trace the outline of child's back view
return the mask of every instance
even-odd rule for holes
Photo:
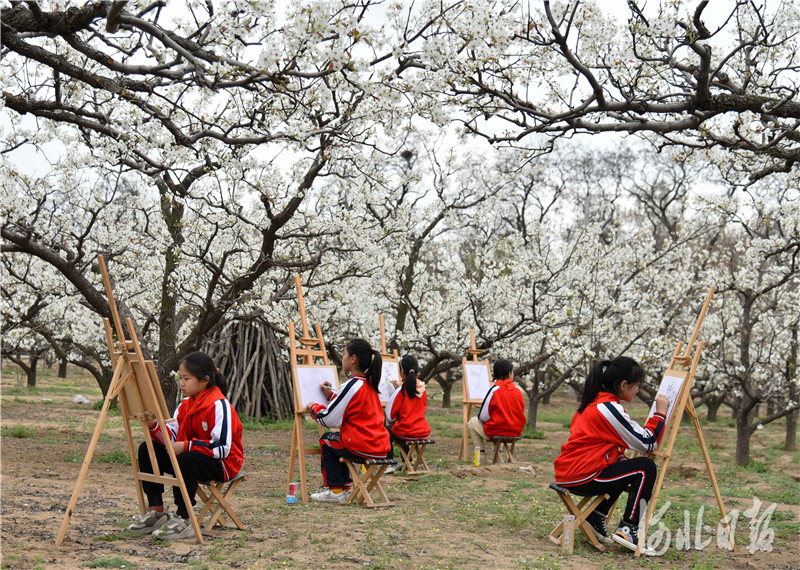
[[[505,359],[501,359],[494,363],[493,372],[495,382],[485,396],[478,415],[470,419],[467,426],[475,446],[482,450],[486,449],[487,440],[496,437],[520,437],[526,423],[524,399],[522,389],[514,383],[513,364]]]
[[[426,419],[425,415],[427,408],[427,395],[424,383],[418,379],[417,372],[419,367],[416,357],[407,354],[400,362],[402,382],[395,390],[386,406],[385,414],[388,425],[392,443],[398,443],[408,454],[409,448],[405,441],[425,439],[430,435],[431,429]]]

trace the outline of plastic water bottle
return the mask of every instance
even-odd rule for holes
[[[474,465],[476,466],[480,466],[480,448],[476,445],[474,452]]]
[[[298,483],[294,482],[289,484],[289,487],[286,499],[287,504],[295,504],[297,500],[296,494],[297,484]]]

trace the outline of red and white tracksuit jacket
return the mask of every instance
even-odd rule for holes
[[[642,453],[653,451],[663,433],[665,424],[665,416],[658,413],[649,418],[643,428],[631,419],[622,406],[618,396],[608,392],[600,392],[595,400],[581,412],[575,414],[571,423],[569,440],[561,447],[561,454],[554,460],[555,478],[558,484],[567,487],[585,483],[597,477],[601,471],[624,456],[623,450],[628,449]]]
[[[414,397],[409,397],[400,386],[395,390],[385,408],[385,416],[392,432],[398,438],[411,440],[427,438],[432,430],[425,417],[427,406],[427,392],[423,389],[422,393]]]
[[[509,378],[496,381],[484,398],[478,416],[483,425],[483,430],[487,437],[520,437],[526,423],[525,412],[525,406],[522,389]]]
[[[354,375],[337,390],[330,394],[328,405],[314,404],[310,411],[312,416],[321,426],[329,428],[340,427],[339,441],[345,449],[369,458],[385,458],[391,448],[389,434],[384,425],[384,416],[378,393],[368,385],[363,375]]]
[[[174,415],[174,421],[166,423],[172,441],[181,441],[186,443],[185,451],[199,452],[221,461],[223,471],[228,481],[239,473],[243,462],[242,425],[235,410],[217,387],[213,386],[202,391],[195,396],[182,399]],[[158,443],[165,444],[157,422],[154,427],[150,429],[151,435]]]

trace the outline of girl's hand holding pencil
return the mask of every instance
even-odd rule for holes
[[[656,412],[666,415],[670,402],[668,398],[662,394],[659,394],[655,399]]]

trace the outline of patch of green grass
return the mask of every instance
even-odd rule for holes
[[[132,531],[125,530],[124,531],[103,536],[94,537],[93,540],[100,542],[113,542],[123,540],[128,540],[136,538],[142,535],[136,533]],[[127,527],[129,523],[125,522],[125,527]]]
[[[539,408],[537,415],[537,422],[540,421],[550,422],[560,424],[568,428],[571,423],[577,407],[577,402],[575,408]]]
[[[33,396],[41,394],[41,388],[37,387],[24,386],[15,387],[7,388],[3,390],[4,395],[22,395]]]
[[[98,460],[103,463],[126,464],[130,464],[131,462],[129,454],[126,452],[117,448],[115,448],[100,459]]]
[[[797,484],[792,477],[785,474],[773,474],[771,477],[772,485],[768,488],[764,489],[757,494],[765,502],[773,502],[785,504],[797,505],[799,497]]]
[[[534,439],[538,440],[545,439],[546,435],[543,431],[535,429],[531,429],[530,427],[526,425],[521,435],[522,439]]]
[[[755,460],[751,460],[744,468],[745,470],[756,473],[765,473],[770,471],[770,468],[765,464],[761,462]]]
[[[22,425],[17,425],[13,426],[3,426],[0,431],[0,435],[4,437],[11,437],[23,439],[24,438],[31,438],[35,437],[35,430]]]
[[[257,419],[248,417],[240,417],[244,430],[249,431],[267,430],[268,431],[279,431],[290,430],[293,428],[294,420],[293,418],[289,418],[282,420],[277,420],[265,417]],[[313,420],[309,425],[314,426]],[[308,420],[304,420],[304,426]]]
[[[136,564],[131,562],[126,559],[119,556],[113,556],[115,557],[103,558],[85,564],[84,566],[90,568],[135,568]]]

